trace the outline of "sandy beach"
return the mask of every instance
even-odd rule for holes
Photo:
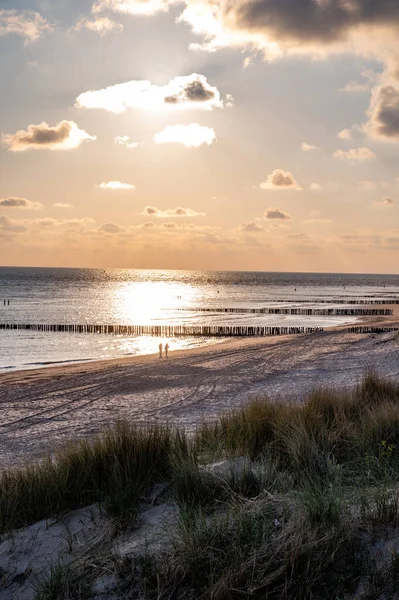
[[[12,466],[42,455],[66,440],[91,435],[121,419],[145,424],[150,422],[177,424],[191,430],[204,419],[213,418],[222,412],[239,406],[254,397],[265,395],[277,400],[282,399],[300,400],[311,389],[327,386],[342,388],[355,384],[366,370],[372,368],[385,377],[399,377],[399,341],[396,333],[368,334],[347,334],[344,327],[337,327],[318,335],[239,339],[231,339],[212,345],[187,351],[171,352],[168,358],[160,360],[157,354],[0,374],[0,400],[1,408],[0,437],[1,441],[0,462],[3,466]],[[394,314],[389,317],[366,317],[356,324],[368,326],[399,326],[398,306],[393,306]]]

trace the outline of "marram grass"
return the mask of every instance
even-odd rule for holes
[[[389,561],[378,562],[370,549],[382,530],[399,531],[399,386],[369,372],[354,390],[341,392],[322,389],[311,394],[301,403],[284,402],[274,403],[265,397],[220,418],[217,422],[203,424],[190,439],[176,429],[157,427],[140,430],[123,422],[95,438],[65,448],[57,455],[21,469],[4,472],[0,478],[0,527],[3,532],[98,501],[123,527],[137,522],[139,504],[153,483],[165,483],[164,499],[176,502],[180,511],[180,523],[172,535],[170,546],[162,551],[119,564],[121,598],[201,600],[281,599],[292,600],[351,599],[360,598],[399,597],[399,584],[395,583],[396,558],[388,553]],[[68,571],[55,565],[48,580],[43,580],[37,598],[47,600],[54,589],[69,586]],[[206,464],[222,460],[218,468]]]

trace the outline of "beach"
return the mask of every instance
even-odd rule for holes
[[[253,398],[266,395],[276,401],[285,400],[299,401],[309,392],[319,387],[347,388],[357,383],[367,369],[373,369],[383,376],[394,378],[399,377],[399,340],[396,332],[376,334],[348,334],[345,327],[336,327],[315,335],[297,335],[259,338],[239,338],[224,340],[219,343],[190,350],[170,352],[169,357],[160,359],[157,354],[20,371],[0,374],[1,437],[0,463],[3,467],[20,465],[29,459],[41,457],[66,441],[92,435],[121,419],[140,424],[159,423],[182,426],[191,432],[198,424],[239,406]],[[357,325],[392,327],[399,326],[398,306],[392,306],[393,315],[388,317],[364,317]]]

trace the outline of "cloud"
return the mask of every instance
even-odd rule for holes
[[[352,132],[350,128],[347,128],[340,131],[337,136],[339,139],[346,140],[351,140],[352,138]]]
[[[49,22],[38,13],[30,10],[12,10],[0,9],[0,36],[10,34],[14,34],[24,38],[27,43],[36,41],[44,32],[49,31],[54,28]]]
[[[183,217],[194,217],[205,216],[205,213],[199,213],[189,208],[183,208],[179,207],[172,209],[168,209],[164,211],[152,206],[146,206],[141,214],[146,216],[150,216],[158,218]]]
[[[316,192],[321,191],[323,188],[320,184],[316,183],[312,183],[310,186],[310,190]]]
[[[369,112],[369,118],[364,127],[367,132],[370,136],[378,139],[380,138],[392,141],[399,141],[399,89],[393,85],[383,85],[376,87],[373,91]]]
[[[71,204],[67,203],[53,203],[53,205],[55,208],[66,209],[74,208],[75,207]]]
[[[85,29],[98,33],[101,35],[105,35],[112,32],[120,33],[123,29],[123,25],[111,20],[107,17],[100,17],[92,20],[84,18],[80,19],[75,26],[74,29],[78,31]]]
[[[264,218],[267,220],[290,220],[293,218],[289,214],[284,212],[277,208],[267,208],[264,214]]]
[[[261,183],[260,186],[261,189],[272,190],[285,190],[289,189],[302,190],[302,189],[298,184],[292,174],[281,169],[276,169],[269,175],[266,181]]]
[[[179,19],[189,23],[195,33],[205,36],[205,42],[198,46],[203,50],[213,51],[226,46],[254,47],[263,52],[268,59],[285,54],[304,54],[323,55],[329,52],[348,51],[366,52],[361,42],[368,47],[368,51],[381,51],[378,44],[374,50],[371,43],[372,33],[384,36],[384,29],[392,31],[397,29],[399,18],[399,8],[395,0],[222,0],[212,3],[199,0],[187,0],[187,7]]]
[[[170,0],[96,0],[92,7],[92,12],[96,13],[108,10],[118,13],[142,16],[151,16],[163,12],[168,12],[169,6],[174,1]]]
[[[253,221],[249,221],[251,222],[244,223],[240,225],[237,229],[242,232],[251,233],[256,233],[263,232],[264,234],[265,230],[264,227]]]
[[[194,123],[187,125],[168,125],[160,132],[155,134],[153,138],[156,144],[175,143],[181,144],[188,148],[193,147],[197,148],[204,144],[211,145],[216,139],[215,131],[211,128]]]
[[[340,91],[348,93],[359,93],[369,91],[371,87],[375,84],[379,76],[377,73],[370,69],[366,69],[361,73],[361,77],[360,81],[353,80],[347,83]]]
[[[136,189],[135,185],[121,182],[119,181],[111,181],[107,182],[103,182],[96,186],[102,189],[121,190],[128,190],[126,189],[134,190]]]
[[[98,229],[99,232],[114,234],[116,234],[124,232],[125,230],[118,225],[111,222],[110,223],[102,224]]]
[[[19,222],[11,220],[8,218],[4,216],[0,216],[0,232],[9,233],[22,233],[27,231],[27,227],[24,225],[19,223]]]
[[[2,143],[9,147],[9,151],[19,152],[31,149],[64,150],[77,148],[84,140],[96,140],[96,136],[92,136],[85,131],[80,129],[75,122],[65,120],[52,127],[44,122],[38,125],[28,125],[27,130],[20,130],[13,134],[7,134],[2,136]]]
[[[385,197],[380,200],[375,201],[374,204],[378,206],[391,207],[395,204],[395,202],[392,198],[388,197]]]
[[[163,86],[158,86],[147,80],[134,80],[97,90],[89,90],[79,95],[75,103],[77,107],[89,109],[101,109],[115,113],[122,113],[128,109],[137,108],[149,110],[174,109],[186,109],[190,108],[210,110],[223,107],[223,102],[220,97],[218,89],[209,84],[206,77],[200,74],[194,73],[187,76],[176,77]]]
[[[116,136],[114,139],[114,143],[118,145],[123,145],[129,148],[135,148],[141,145],[140,142],[131,142],[129,136],[125,135],[126,136]]]
[[[43,205],[37,202],[33,202],[28,200],[24,198],[14,197],[9,197],[7,198],[0,199],[0,208],[13,208],[24,209],[37,210],[43,208]]]
[[[333,155],[334,157],[342,160],[359,161],[364,161],[373,159],[377,158],[375,154],[372,150],[367,147],[361,147],[363,148],[351,149],[347,151],[339,150],[335,151]]]
[[[305,142],[301,144],[301,150],[305,152],[320,150],[320,147],[319,147]]]

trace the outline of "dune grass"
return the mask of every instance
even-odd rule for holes
[[[175,431],[153,427],[144,431],[136,429],[125,423],[120,423],[112,430],[108,430],[93,440],[82,441],[67,446],[55,455],[21,469],[6,471],[0,475],[0,533],[97,502],[102,503],[111,515],[133,521],[135,517],[140,497],[152,483],[170,478],[173,465],[188,457],[189,447],[184,434]]]
[[[298,599],[377,598],[386,583],[394,597],[399,596],[399,583],[395,580],[396,555],[391,554],[388,562],[377,559],[371,548],[383,530],[397,531],[399,554],[399,385],[369,372],[354,390],[341,392],[321,389],[312,393],[303,403],[275,402],[262,398],[211,423],[204,423],[190,439],[179,431],[157,427],[141,431],[122,423],[93,440],[67,447],[58,455],[20,470],[5,472],[0,478],[0,526],[1,532],[95,502],[101,502],[110,514],[127,526],[135,522],[140,502],[153,483],[166,483],[164,498],[178,504],[181,519],[167,549],[125,562],[120,572],[121,588],[128,597],[152,600],[181,599],[237,600],[242,599]],[[59,571],[50,583],[54,588],[63,572]],[[52,598],[44,593],[37,598]]]

